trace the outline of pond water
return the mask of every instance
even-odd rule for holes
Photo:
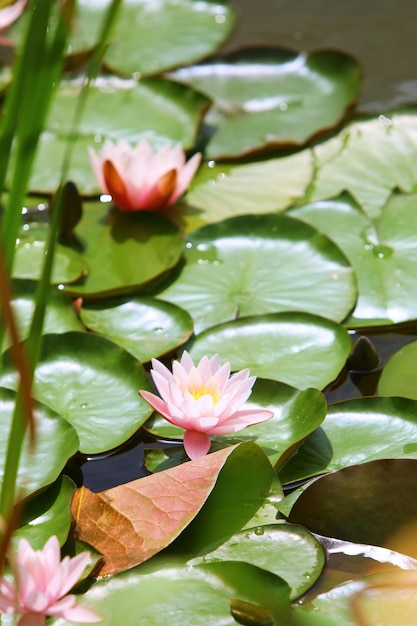
[[[415,60],[417,56],[417,39],[415,33],[415,26],[417,22],[417,3],[413,0],[258,0],[235,0],[231,3],[236,7],[238,17],[235,32],[224,49],[231,49],[241,45],[263,44],[288,47],[300,50],[310,51],[314,49],[335,48],[351,54],[361,62],[364,72],[364,82],[359,107],[361,111],[375,111],[394,107],[417,100],[417,80],[415,76]]]

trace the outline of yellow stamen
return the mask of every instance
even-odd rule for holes
[[[193,387],[187,389],[192,396],[197,400],[204,395],[211,395],[213,399],[213,404],[217,404],[220,399],[221,395],[219,391],[213,388],[209,388],[206,386],[202,385],[199,387]]]

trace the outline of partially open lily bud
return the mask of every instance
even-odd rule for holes
[[[143,140],[134,147],[130,146],[127,141],[121,140],[115,144],[107,139],[98,155],[93,149],[89,148],[89,154],[94,173],[98,183],[103,193],[111,195],[114,204],[123,211],[157,211],[173,204],[184,194],[197,170],[201,160],[201,154],[197,153],[187,162],[181,145],[167,145],[155,152],[147,140]]]

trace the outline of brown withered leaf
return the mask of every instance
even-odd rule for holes
[[[179,466],[95,494],[85,487],[76,490],[73,497],[71,508],[75,523],[75,537],[91,545],[104,556],[105,563],[100,572],[100,576],[115,574],[133,567],[148,559],[171,543],[198,513],[214,487],[220,471],[230,455],[239,446],[232,446],[196,460],[187,462]]]

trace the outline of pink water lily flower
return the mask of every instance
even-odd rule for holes
[[[222,365],[217,354],[209,358],[205,355],[196,366],[188,353],[184,351],[181,360],[173,362],[172,372],[156,359],[152,359],[151,375],[161,397],[144,390],[138,392],[160,414],[171,423],[184,429],[184,447],[187,454],[191,459],[202,457],[210,450],[210,435],[224,435],[234,433],[248,426],[270,419],[273,415],[272,411],[257,409],[241,409],[250,395],[256,377],[250,376],[248,368],[230,375],[231,367],[228,361]]]
[[[17,626],[44,626],[46,616],[61,617],[69,621],[93,623],[103,620],[94,611],[86,607],[76,605],[76,596],[72,594],[66,595],[78,580],[89,560],[89,552],[84,552],[72,558],[66,556],[62,561],[58,539],[53,535],[46,543],[42,550],[34,550],[25,538],[21,539],[18,546],[17,558],[14,567],[14,585],[3,576],[0,580],[0,613],[22,615]]]
[[[184,193],[188,187],[201,161],[201,154],[197,153],[186,163],[185,155],[181,145],[167,145],[155,152],[145,138],[134,147],[130,146],[127,141],[121,140],[115,144],[109,140],[105,142],[99,154],[89,147],[89,154],[94,174],[103,193],[111,195],[114,204],[124,211],[159,210],[175,203]]]
[[[27,0],[18,0],[10,5],[3,7],[0,11],[0,31],[6,30],[23,12],[27,4]]]

